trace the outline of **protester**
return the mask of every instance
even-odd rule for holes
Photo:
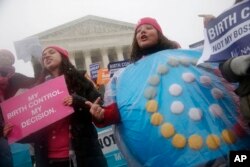
[[[240,98],[240,109],[244,119],[244,120],[249,128],[250,126],[250,54],[246,55],[244,55],[237,57],[236,57],[229,59],[223,63],[220,64],[220,69],[224,78],[228,80],[230,82],[237,82],[239,83],[238,87],[235,91],[236,93]],[[244,0],[235,0],[235,4],[240,2]]]
[[[242,134],[246,133],[249,131],[250,123],[250,72],[250,56],[249,54],[247,55],[241,55],[238,57],[234,57],[227,60],[223,62],[219,62],[219,69],[223,77],[229,82],[234,83],[238,83],[238,85],[235,91],[236,95],[238,95],[240,99],[240,115],[238,119],[239,119],[240,125],[235,128],[242,132],[239,133]],[[216,17],[212,15],[200,15],[198,16],[203,17],[203,24],[205,28],[208,26],[209,22],[210,22],[215,19],[216,19]],[[243,1],[245,0],[235,0],[234,5]],[[249,147],[245,147],[244,150],[249,150]]]
[[[237,82],[239,83],[238,87],[235,91],[236,93],[240,98],[240,109],[244,119],[246,122],[248,127],[250,127],[250,55],[242,55],[244,56],[235,57],[230,59],[225,62],[220,64],[220,69],[224,78],[228,80],[230,82]]]
[[[249,128],[250,126],[250,74],[250,55],[248,54],[249,55],[245,55],[237,57],[233,57],[222,63],[220,63],[219,68],[223,76],[227,81],[235,83],[239,83],[238,87],[235,91],[236,93],[240,98],[240,109],[245,122]],[[206,27],[209,22],[214,19],[215,19],[215,17],[211,15],[200,15],[205,18],[203,19],[204,27]],[[234,4],[236,4],[243,1],[244,0],[236,0]]]
[[[0,102],[2,102],[15,95],[19,89],[24,88],[29,88],[36,83],[36,78],[28,77],[22,74],[18,73],[15,72],[15,67],[14,69],[13,65],[15,61],[14,55],[8,50],[4,49],[0,49]],[[0,114],[0,151],[1,149],[0,156],[0,166],[6,167],[10,167],[14,165],[13,164],[10,150],[6,139],[5,138],[11,129],[11,125],[5,125],[2,116],[2,111]],[[32,63],[34,70],[36,67],[35,74],[38,75],[39,73],[39,65],[35,63]],[[0,110],[1,112],[1,107]]]
[[[175,49],[180,48],[180,47],[179,43],[170,40],[166,37],[164,36],[161,28],[157,21],[153,18],[147,17],[140,19],[137,25],[136,24],[134,39],[133,37],[132,49],[130,57],[131,61],[134,63],[139,60],[145,56],[149,55],[156,52],[167,49]],[[115,100],[115,96],[111,99],[103,99],[106,100],[106,106],[103,108],[98,105],[100,98],[97,99],[93,104],[89,102],[85,103],[91,106],[92,106],[90,110],[91,114],[93,115],[95,119],[95,123],[98,127],[102,127],[110,125],[115,123],[119,123],[120,121],[119,110],[118,112],[117,105]],[[116,80],[117,76],[113,76],[112,80]],[[105,90],[105,93],[112,91],[110,90]],[[109,87],[108,85],[107,88]]]
[[[141,19],[140,19],[135,29],[134,39],[133,37],[132,51],[130,57],[132,63],[135,63],[144,57],[159,51],[169,49],[176,49],[180,48],[180,44],[174,41],[170,40],[164,36],[161,28],[157,21],[154,18],[146,17]],[[111,80],[105,88],[105,92],[104,99],[105,102],[103,107],[100,106],[99,103],[101,99],[100,98],[96,99],[94,103],[88,101],[85,103],[92,107],[91,108],[90,111],[93,116],[93,120],[96,126],[101,128],[113,124],[117,124],[121,123],[121,120],[119,112],[116,101],[116,93],[115,86],[113,86],[116,82],[123,70],[120,70],[114,74]],[[117,144],[126,160],[129,167],[130,166],[136,167],[143,166],[131,156],[129,150],[124,146],[124,142],[115,131],[116,140]]]
[[[167,49],[176,49],[181,47],[180,44],[175,41],[172,41],[168,39],[168,38],[164,36],[161,28],[157,21],[153,18],[147,17],[140,19],[137,25],[136,24],[134,39],[133,37],[132,49],[130,57],[131,62],[135,63],[137,61],[146,56],[159,51]],[[108,126],[109,125],[120,122],[119,112],[115,101],[115,97],[112,98],[114,99],[108,99],[109,101],[109,105],[108,105],[103,108],[98,104],[100,100],[100,98],[97,99],[94,103],[88,102],[85,103],[91,106],[91,107],[90,111],[96,120],[95,119],[95,124],[100,127]],[[114,80],[118,76],[115,76],[111,79]]]
[[[0,114],[0,152],[0,166],[11,167],[13,167],[13,162],[11,153],[10,148],[6,139],[4,136],[4,122],[2,116],[2,111]],[[2,61],[1,59],[0,76],[0,103],[5,100],[4,96],[8,83],[9,78],[14,74],[14,70],[15,69],[11,68],[13,66],[7,67],[2,67]],[[4,56],[7,55],[3,53],[3,50],[0,50],[0,54],[2,58]],[[8,64],[7,66],[10,64],[12,64],[12,60],[10,63],[6,63]],[[10,54],[11,56],[13,55],[11,54]],[[8,51],[7,53],[9,53]]]
[[[230,149],[238,149],[245,145],[245,141],[240,141],[239,145],[235,144],[235,147],[226,142],[226,146],[221,144],[219,136],[224,129],[228,129],[230,141],[234,143],[238,139],[234,131],[233,126],[237,124],[236,100],[229,96],[234,92],[230,92],[218,77],[205,69],[192,65],[195,58],[199,58],[200,52],[177,50],[178,46],[163,35],[162,30],[160,26],[155,19],[149,18],[142,18],[136,26],[132,47],[131,60],[133,63],[124,69],[116,72],[106,87],[103,106],[99,106],[100,97],[93,102],[85,102],[91,107],[90,111],[93,116],[94,123],[99,127],[104,127],[115,123],[114,130],[117,144],[126,159],[129,166],[137,167],[146,166],[206,166],[227,165],[227,155]],[[200,151],[196,149],[190,150],[191,136],[195,134],[200,134],[206,132],[199,138]],[[223,110],[223,114],[214,117],[210,115],[215,102],[218,106],[222,105],[221,110],[217,108],[213,111],[216,113]],[[219,132],[218,136],[211,140],[216,146],[210,146],[210,137],[215,135],[206,135],[216,133]],[[191,117],[193,108],[201,108],[202,113],[197,113]],[[170,128],[165,130],[165,135],[162,131],[165,126]],[[199,121],[193,124],[190,118]],[[188,96],[184,91],[189,91]],[[221,122],[217,122],[219,116]],[[193,144],[197,144],[196,138]],[[145,156],[142,153],[145,148]],[[216,90],[207,91],[211,88]],[[162,138],[166,137],[167,142]],[[233,108],[228,108],[231,104]],[[211,91],[213,95],[211,99]],[[156,130],[157,126],[160,130]]]
[[[63,102],[65,105],[74,107],[74,113],[66,118],[62,119],[43,129],[23,139],[22,142],[29,141],[33,141],[35,150],[36,167],[68,167],[76,162],[72,162],[71,158],[75,155],[77,167],[106,167],[107,163],[100,146],[99,143],[96,129],[92,123],[92,118],[88,106],[83,103],[87,100],[94,102],[93,101],[100,96],[99,92],[95,89],[93,84],[85,77],[70,63],[67,50],[58,46],[49,46],[43,50],[42,57],[42,65],[44,66],[44,70],[40,79],[41,82],[63,75],[65,76],[66,83],[70,94],[70,96],[65,98]]]
[[[203,23],[204,27],[207,27],[208,23],[217,17],[213,16],[215,15],[207,14],[201,14],[197,16],[202,17],[203,17]],[[236,4],[243,1],[245,0],[235,0],[234,4]]]

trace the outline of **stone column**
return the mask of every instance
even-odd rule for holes
[[[103,63],[103,68],[108,68],[109,60],[108,56],[108,52],[106,48],[102,48],[101,50],[101,54]]]
[[[115,48],[118,60],[119,61],[120,61],[124,60],[122,47],[117,47]]]
[[[90,67],[89,69],[90,64],[92,64],[91,56],[90,51],[86,51],[84,54],[85,63],[87,72],[90,76]]]

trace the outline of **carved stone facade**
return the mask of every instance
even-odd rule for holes
[[[102,67],[106,68],[109,62],[120,61],[129,58],[129,54],[130,48],[132,41],[134,30],[135,25],[130,23],[118,21],[100,17],[94,16],[86,16],[82,18],[74,21],[73,21],[38,34],[37,35],[43,47],[50,45],[58,45],[64,47],[69,51],[70,55],[70,59],[73,64],[80,70],[86,70],[89,74],[89,65],[93,63],[99,62]]]

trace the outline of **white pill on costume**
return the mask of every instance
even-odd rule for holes
[[[196,108],[191,108],[189,111],[188,116],[189,114],[190,119],[195,120],[193,121],[197,121],[201,120],[202,116],[202,113],[200,109]]]
[[[180,101],[174,101],[171,105],[170,110],[171,108],[171,112],[175,114],[179,114],[183,112],[184,108],[184,106],[182,102]]]
[[[190,58],[185,57],[181,57],[179,60],[180,63],[185,66],[189,66],[191,62]]]
[[[171,95],[175,96],[179,96],[182,92],[182,87],[178,84],[173,84],[169,87],[169,91]]]
[[[220,89],[216,88],[213,88],[211,91],[212,96],[216,99],[221,99],[223,97],[223,93]]]
[[[222,115],[223,113],[223,111],[221,107],[217,104],[213,104],[209,106],[209,109],[210,113],[216,117],[218,117]]]
[[[159,76],[155,75],[154,75],[150,77],[148,81],[149,84],[153,86],[157,86],[159,84],[160,80]]]
[[[144,92],[144,97],[148,99],[151,99],[155,97],[156,95],[156,89],[153,87],[147,87]]]
[[[182,74],[182,78],[185,82],[189,83],[194,81],[195,79],[195,78],[194,74],[190,72],[187,72]]]
[[[165,65],[162,64],[158,66],[158,73],[162,75],[167,73],[169,69],[167,69],[169,68]]]
[[[211,78],[208,76],[201,76],[200,79],[200,83],[202,83],[202,84],[207,86],[211,84]]]
[[[177,58],[173,57],[169,57],[168,61],[167,62],[168,64],[174,67],[178,66],[179,64],[179,60]]]

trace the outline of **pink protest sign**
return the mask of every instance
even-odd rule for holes
[[[29,90],[18,96],[9,99],[0,104],[1,106],[5,123],[10,124],[14,126],[12,131],[8,137],[9,143],[15,142],[30,134],[39,130],[73,113],[73,108],[63,104],[63,99],[69,95],[65,81],[64,76],[61,76],[54,79],[48,81]]]

